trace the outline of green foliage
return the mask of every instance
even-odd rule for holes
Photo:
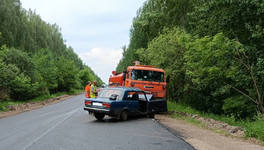
[[[73,61],[66,60],[65,58],[61,57],[60,56],[58,63],[57,61],[58,75],[58,87],[59,91],[69,91],[75,88],[77,83],[76,84],[77,75],[76,77],[77,71],[77,69],[76,69]]]
[[[0,59],[0,87],[9,87],[11,85],[11,81],[15,79],[15,78],[19,73],[20,71],[15,65],[9,64],[8,65],[6,64]]]
[[[79,88],[82,89],[86,86],[88,81],[94,82],[92,81],[96,80],[97,82],[97,86],[100,86],[104,84],[104,83],[93,71],[92,69],[91,71],[91,68],[87,66],[84,66],[83,70],[80,71],[78,75],[79,79],[80,79],[80,83],[82,87],[83,88]]]
[[[228,0],[212,0],[208,2],[197,3],[195,8],[193,12],[189,13],[189,30],[193,33],[198,34],[202,36],[210,35],[214,35],[220,32],[223,32],[225,36],[229,37],[231,39],[235,39],[239,40],[242,44],[254,46],[260,47],[259,46],[263,47],[264,46],[261,41],[264,37],[263,36],[263,21],[262,23],[264,10],[263,1],[241,0],[232,1]]]
[[[199,114],[199,111],[196,110],[185,104],[181,103],[177,103],[174,101],[168,100],[167,103],[168,111],[184,112],[190,114]]]
[[[8,102],[4,102],[0,101],[0,111],[8,111],[8,107],[9,103]]]
[[[88,67],[89,72],[86,72],[91,79],[98,80],[98,83],[103,84],[102,80],[87,66],[83,64],[82,60],[78,56],[71,47],[66,46],[65,41],[62,37],[61,30],[59,26],[55,24],[50,24],[43,21],[39,15],[35,11],[23,9],[19,0],[2,0],[0,3],[0,101],[19,100],[25,100],[44,95],[65,91],[71,91],[75,89],[83,89],[82,84],[86,78],[81,78],[87,75],[78,76],[78,73]]]
[[[249,137],[254,137],[261,140],[262,141],[264,141],[264,129],[263,131],[264,126],[263,121],[264,123],[264,118],[263,114],[260,114],[260,113],[256,115],[254,119],[256,121],[252,122],[251,120],[247,120],[246,124],[244,125],[246,126],[245,129],[246,135]]]
[[[246,75],[245,69],[242,68],[240,63],[234,58],[238,55],[240,56],[244,51],[244,47],[239,42],[227,39],[223,34],[218,34],[213,37],[206,36],[206,37],[191,42],[186,45],[187,49],[188,49],[185,54],[186,64],[186,74],[191,80],[191,84],[187,85],[188,90],[195,91],[194,97],[199,97],[199,105],[194,104],[192,106],[198,109],[205,110],[215,113],[223,113],[222,108],[224,101],[224,99],[238,95],[238,92],[232,93],[230,90],[230,84],[236,85],[236,83],[240,78],[240,82],[244,75]],[[191,101],[190,105],[191,103],[195,101]],[[199,107],[202,106],[202,108]]]
[[[244,118],[248,117],[252,118],[254,117],[256,113],[255,108],[253,102],[246,98],[242,96],[236,96],[238,97],[233,97],[227,98],[224,102],[223,109],[225,114],[227,114],[231,116],[233,116],[237,118]]]
[[[52,53],[47,49],[42,49],[36,53],[33,58],[37,69],[44,81],[47,87],[50,91],[55,90],[58,86],[57,80],[58,76],[58,69],[55,63],[55,59],[53,57]]]
[[[32,77],[30,78],[34,79],[35,74],[35,66],[33,62],[31,57],[26,53],[22,51],[18,50],[14,48],[7,48],[6,46],[2,46],[0,49],[0,55],[2,59],[6,64],[10,64],[15,65],[19,69],[21,73],[23,73],[27,76]]]
[[[264,141],[264,130],[263,132],[264,125],[263,123],[264,119],[263,119],[253,122],[247,124],[245,131],[247,136],[249,137],[253,137],[258,139],[262,141]]]
[[[79,79],[81,79],[81,84],[84,88],[86,86],[88,81],[91,81],[92,83],[93,80],[91,76],[90,71],[87,69],[83,69],[85,70],[81,70],[78,75]]]
[[[243,78],[244,74],[240,64],[234,57],[238,55],[244,51],[244,47],[238,42],[230,40],[222,34],[218,34],[213,37],[205,37],[203,38],[193,37],[182,29],[178,28],[174,28],[173,30],[164,30],[164,33],[150,42],[147,49],[141,49],[137,50],[140,60],[148,64],[164,69],[171,77],[171,81],[168,85],[168,97],[177,101],[181,101],[199,110],[216,113],[220,114],[224,112],[222,108],[224,104],[224,100],[227,98],[237,97],[238,93],[232,93],[229,84],[235,84],[238,80]],[[241,112],[234,112],[236,117],[241,117],[243,118],[251,116],[255,114],[254,110],[255,106],[252,102],[246,107],[252,109]],[[229,103],[224,107],[227,114],[231,112],[227,111],[233,107],[237,107],[235,103]],[[246,101],[251,101],[247,99]]]
[[[118,65],[116,71],[121,72],[135,60],[140,60],[142,64],[153,65],[160,68],[163,68],[170,77],[171,81],[168,85],[167,91],[168,97],[177,101],[181,101],[199,110],[220,114],[226,113],[231,114],[237,117],[249,117],[255,114],[254,109],[264,112],[264,109],[262,92],[264,88],[263,81],[263,62],[264,55],[260,52],[263,47],[263,19],[263,6],[262,2],[256,1],[242,1],[244,0],[232,1],[225,0],[219,1],[215,0],[209,1],[200,0],[196,1],[188,0],[177,0],[173,1],[165,0],[149,0],[138,10],[137,15],[134,19],[130,32],[130,43],[128,47],[123,47],[123,56]],[[242,110],[236,111],[239,103]],[[243,95],[243,103],[238,102]],[[242,105],[248,105],[248,107],[242,107]]]
[[[38,96],[42,94],[47,92],[45,88],[43,88],[42,82],[41,78],[38,73],[35,69],[35,65],[31,57],[28,56],[27,53],[17,50],[13,48],[10,49],[5,46],[2,46],[0,50],[0,55],[3,61],[1,66],[3,74],[1,74],[2,83],[1,88],[2,86],[2,91],[4,91],[6,96],[10,97],[15,100],[22,100],[34,97],[34,96]]]
[[[198,89],[202,89],[203,87],[213,83],[216,78],[220,79],[224,79],[232,74],[237,71],[235,66],[237,62],[232,58],[237,51],[241,51],[243,50],[240,43],[232,41],[227,38],[222,34],[218,34],[212,38],[213,37],[206,37],[198,39],[193,42],[187,44],[188,49],[185,54],[185,57],[187,61],[186,65],[187,69],[187,75],[192,78],[192,82],[198,86]]]
[[[29,98],[30,95],[32,94],[33,90],[31,87],[31,78],[26,76],[23,73],[18,76],[12,81],[11,86],[10,92],[13,98],[19,100],[23,100]]]
[[[166,72],[166,73],[170,75],[171,79],[171,80],[168,86],[169,87],[167,92],[169,97],[174,99],[178,101],[180,99],[183,97],[184,87],[186,81],[185,78],[185,69],[184,62],[185,64],[184,54],[186,50],[184,43],[192,40],[191,36],[186,33],[183,29],[177,28],[172,29],[174,30],[167,30],[169,29],[164,30],[164,34],[161,34],[161,35],[150,42],[147,49],[139,49],[137,52],[139,56],[141,61],[145,64],[149,64],[155,66],[159,68],[163,68]]]
[[[194,5],[193,0],[148,0],[144,4],[137,12],[137,16],[133,19],[133,23],[130,32],[130,43],[128,47],[123,47],[123,56],[118,65],[116,69],[117,72],[121,72],[127,68],[128,66],[133,65],[132,62],[140,59],[138,58],[142,56],[138,56],[137,50],[143,49],[147,49],[149,42],[155,38],[159,36],[159,34],[163,32],[164,28],[172,29],[176,26],[185,27],[186,22],[187,18],[187,13],[192,10]]]
[[[246,56],[242,59],[240,58],[244,64],[244,69],[247,69],[247,72],[243,71],[238,71],[242,74],[245,73],[244,77],[241,75],[236,79],[237,83],[233,84],[240,89],[244,89],[249,96],[257,101],[258,109],[263,113],[264,113],[263,96],[263,92],[258,91],[263,91],[264,87],[263,82],[263,76],[259,74],[264,70],[261,66],[264,56],[262,51],[264,47],[263,41],[264,39],[263,29],[264,27],[263,21],[264,17],[264,8],[263,1],[239,0],[234,1],[224,0],[211,0],[210,2],[206,2],[198,3],[193,11],[194,12],[189,13],[188,18],[189,18],[187,30],[193,34],[197,34],[201,36],[207,36],[205,35],[213,36],[218,33],[222,32],[225,36],[231,39],[235,39],[244,45]]]

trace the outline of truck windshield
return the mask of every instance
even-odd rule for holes
[[[164,73],[162,72],[153,71],[149,70],[132,70],[131,73],[131,80],[136,80],[149,81],[160,82],[164,82]]]

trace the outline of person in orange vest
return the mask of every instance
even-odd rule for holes
[[[85,95],[87,98],[91,98],[90,92],[91,90],[91,83],[92,82],[88,81],[87,86],[85,88]]]

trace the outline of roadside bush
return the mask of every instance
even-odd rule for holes
[[[10,99],[10,97],[7,90],[6,90],[3,86],[1,90],[0,88],[0,102],[3,102],[11,100]]]
[[[2,101],[6,101],[10,100],[10,92],[9,94],[11,83],[12,85],[12,82],[16,77],[19,73],[19,69],[14,65],[10,64],[11,65],[6,65],[0,58],[0,102]]]
[[[245,132],[248,137],[252,137],[262,140],[260,141],[264,141],[264,116],[260,114],[255,117],[256,121],[252,122],[253,121],[248,121],[250,122],[246,123],[245,128]]]
[[[29,94],[30,96],[32,92],[31,83],[31,78],[26,76],[23,73],[21,74],[15,78],[12,82],[11,89],[12,98],[19,100],[23,100],[27,98],[28,98]]]
[[[52,55],[51,51],[47,49],[41,49],[33,56],[34,64],[36,65],[36,69],[41,77],[43,78],[38,80],[38,81],[42,79],[45,84],[44,86],[48,88],[49,91],[54,91],[58,86],[57,80],[58,76],[58,69],[55,64],[55,60]]]
[[[239,118],[243,119],[248,118],[252,118],[256,115],[255,106],[254,108],[254,103],[248,99],[242,96],[238,96],[236,97],[231,97],[226,99],[222,108],[223,108],[225,114],[232,116],[236,117],[234,118]]]
[[[17,67],[20,71],[20,73],[24,73],[24,75],[28,76],[33,80],[35,77],[35,66],[33,61],[31,57],[26,53],[22,51],[18,50],[14,48],[9,48],[5,46],[2,46],[0,49],[0,55],[2,60],[6,65],[10,65],[11,64]]]

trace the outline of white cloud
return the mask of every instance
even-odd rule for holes
[[[122,49],[118,49],[100,48],[93,48],[92,50],[86,53],[77,54],[80,56],[80,57],[84,62],[86,64],[92,68],[97,75],[101,77],[102,80],[106,83],[108,83],[108,79],[111,74],[112,71],[115,70],[116,64],[118,63],[122,56]]]

